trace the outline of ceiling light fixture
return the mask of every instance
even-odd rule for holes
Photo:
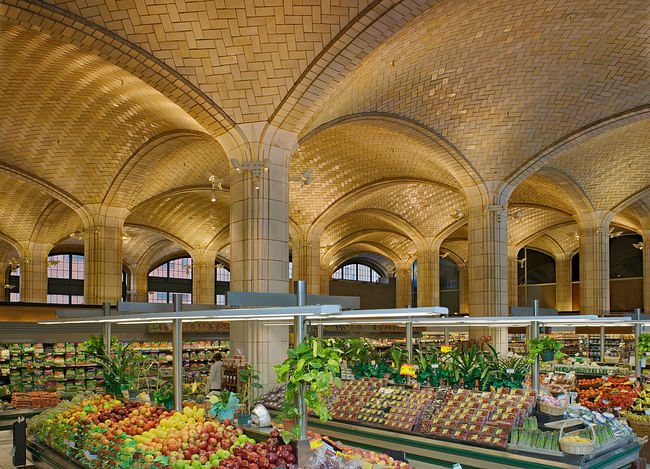
[[[289,180],[292,181],[301,182],[303,186],[309,185],[314,179],[314,177],[310,175],[313,173],[313,170],[306,170],[301,176],[295,177],[290,177]]]
[[[519,264],[519,266],[523,268],[524,264],[526,263],[527,259],[526,257],[525,257],[521,259],[517,259],[517,261]]]
[[[517,210],[513,212],[508,214],[508,217],[515,219],[515,220],[521,218],[526,212],[526,210]]]
[[[641,241],[637,243],[633,243],[633,247],[634,247],[640,250],[644,250],[644,243],[645,242]]]
[[[615,231],[615,227],[610,227],[609,232],[609,237],[612,238],[618,237],[624,234],[625,233],[621,230],[619,231]]]
[[[466,215],[464,214],[462,209],[458,209],[453,213],[452,212],[451,217],[457,220],[459,220],[465,217]]]

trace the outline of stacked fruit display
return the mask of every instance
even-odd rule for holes
[[[425,408],[429,404],[434,400],[436,392],[433,388],[425,388],[427,389],[414,390],[408,393],[392,405],[389,412],[387,413],[385,425],[391,428],[404,431],[411,431]]]
[[[503,448],[507,445],[510,430],[519,424],[523,418],[531,414],[534,408],[535,398],[534,393],[517,389],[510,390],[502,389],[497,392],[473,392],[466,390],[462,390],[453,395],[440,409],[436,417],[432,419],[429,432],[434,437],[454,440],[467,441],[472,443]]]
[[[154,407],[148,403],[121,402],[109,396],[89,396],[76,399],[72,402],[67,401],[41,414],[30,422],[30,432],[41,441],[89,468],[127,468],[208,469],[212,467],[262,469],[273,467],[296,468],[296,458],[291,446],[282,444],[276,430],[266,442],[257,443],[245,435],[242,429],[236,428],[227,420],[220,423],[207,420],[204,409],[186,407],[183,412],[173,412]]]
[[[609,376],[607,379],[602,381],[600,386],[593,386],[586,389],[582,389],[578,390],[578,398],[580,405],[593,410],[597,409],[623,411],[628,410],[634,403],[640,390],[636,379],[628,376]]]
[[[360,380],[344,382],[341,390],[336,399],[331,402],[330,409],[330,413],[332,418],[350,421],[357,421],[361,409],[366,406],[377,390],[381,388],[386,387],[388,383],[388,379],[364,378]]]

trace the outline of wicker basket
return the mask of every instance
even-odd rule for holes
[[[562,451],[568,454],[577,455],[586,455],[590,454],[594,451],[596,438],[594,429],[592,424],[588,426],[592,433],[593,439],[588,443],[580,443],[568,441],[563,437],[563,433],[566,423],[562,425],[560,432],[559,439],[560,447]],[[566,435],[569,436],[577,435],[580,431],[575,431]]]
[[[646,438],[650,437],[650,423],[634,422],[628,418],[627,421],[629,425],[637,436],[641,438]],[[642,446],[639,456],[646,459],[650,459],[650,443],[644,442]]]
[[[561,407],[552,406],[544,402],[539,401],[539,407],[541,412],[553,416],[559,416],[564,414],[566,410],[567,406],[565,400],[565,405]]]

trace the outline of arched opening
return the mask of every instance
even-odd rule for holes
[[[182,303],[189,304],[192,302],[192,261],[191,257],[179,257],[163,262],[152,269],[148,274],[148,302],[153,303],[171,303],[173,300],[173,295],[177,293],[182,294]]]
[[[5,301],[10,302],[20,302],[21,295],[20,294],[20,277],[21,269],[19,265],[10,265],[7,269],[5,277],[5,283],[4,287],[5,295]]]
[[[47,275],[48,279],[47,290],[47,303],[56,304],[84,304],[84,283],[85,271],[84,254],[67,252],[54,254],[48,256],[48,264]]]
[[[339,280],[344,280],[362,282],[378,283],[382,277],[382,274],[374,268],[366,264],[356,262],[347,264],[346,264],[338,268],[332,275],[332,279]]]
[[[555,308],[556,304],[556,275],[555,260],[550,256],[540,251],[530,248],[522,248],[518,254],[518,306],[532,306],[535,299],[540,300],[540,307],[547,308]]]
[[[226,305],[227,297],[226,296],[230,286],[230,271],[228,267],[222,264],[220,264],[217,258],[215,265],[215,304],[220,305]]]
[[[454,315],[460,312],[460,274],[457,264],[453,261],[447,258],[440,258],[440,280],[439,284],[440,292],[440,306],[447,307],[450,314]]]

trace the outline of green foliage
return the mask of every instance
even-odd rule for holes
[[[483,353],[481,366],[482,370],[480,378],[480,386],[481,390],[488,390],[492,387],[497,388],[504,387],[521,389],[523,381],[530,370],[530,366],[528,360],[524,357],[518,357],[507,359],[500,358],[494,347],[488,344],[489,350]]]
[[[283,418],[302,417],[299,410],[295,404],[300,388],[306,406],[319,416],[323,422],[331,418],[326,407],[326,403],[332,394],[331,383],[334,383],[337,387],[341,387],[340,370],[341,351],[337,348],[325,346],[322,340],[315,338],[310,339],[287,351],[288,357],[283,363],[274,367],[279,383],[286,382],[286,389],[285,393],[286,403],[282,413]],[[299,436],[301,430],[300,426],[293,426],[294,436]]]
[[[639,340],[637,350],[637,352],[639,356],[643,356],[646,352],[650,352],[650,334],[646,333],[643,333],[639,335]]]
[[[408,360],[408,354],[407,350],[402,347],[395,345],[389,349],[387,353],[387,357],[392,361],[393,365],[391,372],[391,378],[395,383],[402,384],[405,382],[405,377],[400,374],[401,365]]]
[[[531,362],[540,354],[544,351],[549,350],[556,352],[554,358],[558,359],[567,355],[561,352],[560,353],[563,343],[559,340],[555,339],[551,336],[546,336],[542,338],[528,340],[528,353],[529,361]]]
[[[476,345],[472,345],[469,349],[465,350],[455,349],[450,353],[450,366],[453,378],[457,384],[461,379],[463,382],[463,386],[468,389],[474,389],[476,382],[481,376],[484,361],[482,353]]]
[[[259,378],[258,372],[251,364],[247,364],[246,366],[239,369],[239,379],[242,386],[240,391],[237,395],[240,400],[245,406],[248,415],[250,414],[253,401],[252,398],[252,391],[255,389],[261,389],[262,385],[258,384]]]

